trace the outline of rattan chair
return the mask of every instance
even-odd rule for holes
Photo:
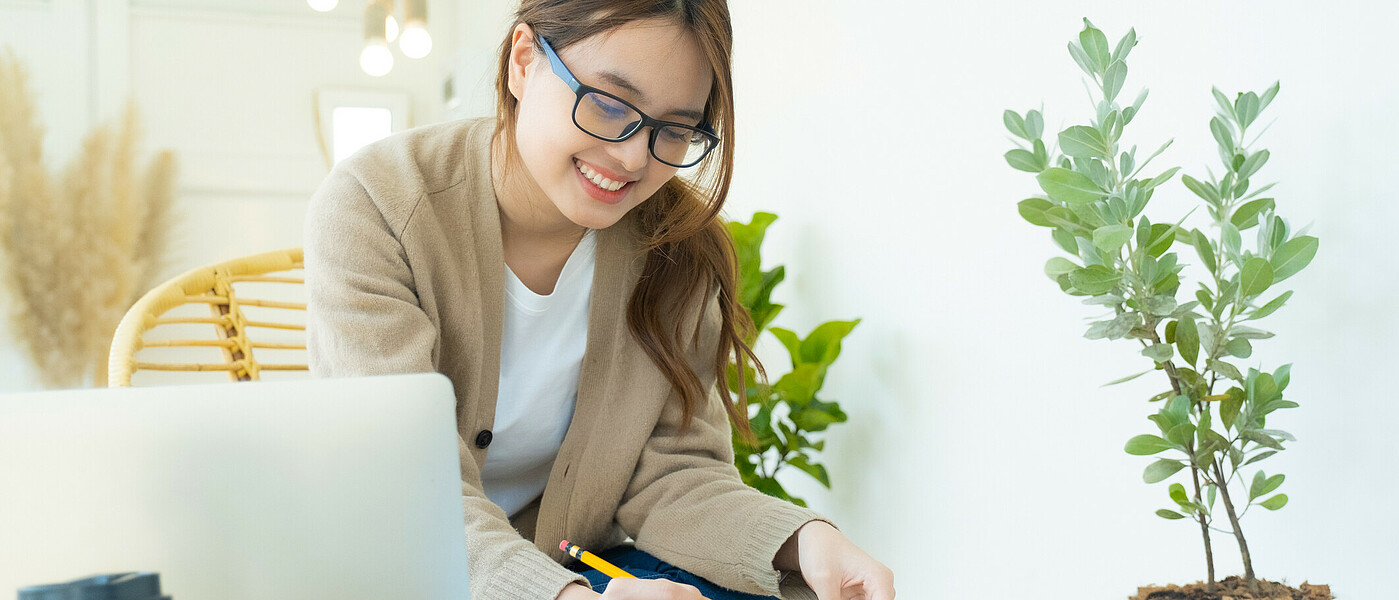
[[[305,303],[255,297],[295,295],[304,300],[304,278],[297,273],[284,273],[302,269],[302,249],[295,248],[249,256],[191,270],[162,284],[144,295],[125,315],[116,330],[109,357],[108,386],[128,387],[137,371],[226,372],[232,381],[260,380],[266,371],[307,371],[306,364],[258,361],[257,353],[282,356],[288,351],[305,352]],[[138,359],[137,354],[148,348],[179,349],[167,361]],[[221,350],[222,363],[211,354],[209,362],[190,362],[192,354]],[[155,331],[176,331],[175,339],[159,339]],[[249,286],[257,289],[254,297],[244,297],[246,290]],[[199,310],[188,317],[177,313]],[[207,306],[208,316],[204,316],[202,306]],[[175,310],[193,305],[194,309]]]

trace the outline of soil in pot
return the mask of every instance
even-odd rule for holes
[[[1305,582],[1298,587],[1294,587],[1261,579],[1257,580],[1259,590],[1257,594],[1248,591],[1244,579],[1238,576],[1230,576],[1216,583],[1214,592],[1207,592],[1205,582],[1199,582],[1183,586],[1172,585],[1139,587],[1137,594],[1127,600],[1333,600],[1329,585],[1316,585]]]

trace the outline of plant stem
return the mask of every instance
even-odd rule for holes
[[[1239,546],[1245,571],[1245,580],[1248,590],[1253,593],[1257,592],[1258,588],[1251,560],[1251,556],[1227,486],[1218,486],[1224,504],[1233,529],[1234,534]],[[1223,480],[1223,475],[1219,461],[1213,463],[1216,479]]]
[[[1215,584],[1215,572],[1213,560],[1212,546],[1207,519],[1204,511],[1196,510],[1196,518],[1200,526],[1205,552],[1207,571],[1207,592],[1213,592]],[[1200,468],[1195,464],[1193,443],[1187,441],[1187,452],[1194,490],[1194,501],[1203,504],[1200,481]],[[1176,395],[1181,395],[1182,390],[1175,367],[1172,361],[1162,363]],[[1155,325],[1151,316],[1147,316],[1147,328],[1151,335],[1151,342],[1160,344],[1160,339],[1155,329]]]

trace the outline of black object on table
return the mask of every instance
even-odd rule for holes
[[[18,600],[171,600],[170,596],[162,595],[160,589],[159,574],[150,572],[132,572],[126,573],[97,575],[64,583],[34,586],[22,588],[18,591]]]

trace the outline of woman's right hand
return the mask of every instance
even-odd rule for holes
[[[557,600],[589,600],[593,599],[610,600],[704,600],[698,589],[692,586],[664,580],[655,579],[617,578],[610,581],[604,593],[600,595],[579,584],[571,584],[560,593]]]

